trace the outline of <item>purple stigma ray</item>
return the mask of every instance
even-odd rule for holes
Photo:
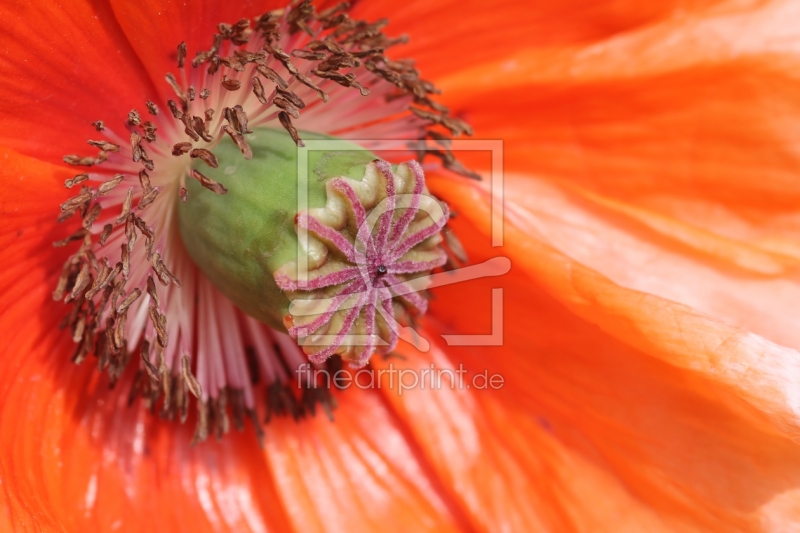
[[[448,209],[426,191],[423,170],[415,161],[404,163],[395,173],[388,162],[377,160],[369,164],[363,181],[337,177],[327,184],[329,201],[324,215],[314,210],[296,216],[296,227],[307,229],[338,259],[327,259],[301,277],[292,263],[275,272],[275,281],[298,306],[287,318],[287,330],[303,347],[312,362],[320,362],[339,352],[355,368],[364,367],[373,353],[389,353],[395,349],[399,338],[399,325],[395,316],[404,308],[412,315],[422,315],[428,307],[426,298],[406,282],[427,274],[446,263],[448,257],[438,245],[441,241],[439,233],[449,218]],[[330,202],[332,195],[342,201]]]

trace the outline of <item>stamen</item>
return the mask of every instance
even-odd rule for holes
[[[141,117],[138,111],[134,109],[129,112],[128,118],[128,122],[132,125],[135,126],[140,124],[141,122]]]

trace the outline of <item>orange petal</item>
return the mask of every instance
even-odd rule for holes
[[[119,132],[132,104],[137,102],[143,109],[145,100],[154,94],[153,87],[106,3],[78,0],[56,7],[21,1],[3,2],[0,6],[0,18],[4,29],[0,38],[0,47],[4,50],[0,62],[0,123],[0,144],[49,161],[60,161],[62,156],[71,153],[94,155],[98,151],[85,143],[99,135],[89,123],[102,119]]]
[[[693,200],[714,198],[734,209],[795,210],[800,200],[800,182],[795,178],[798,162],[794,126],[800,118],[800,103],[794,78],[800,64],[793,48],[800,13],[792,2],[765,2],[759,10],[745,9],[733,14],[712,11],[696,17],[682,17],[590,45],[554,48],[525,48],[460,71],[438,81],[444,90],[443,101],[458,115],[469,120],[481,137],[506,140],[505,169],[575,182],[600,193],[641,203],[654,195],[674,195]],[[507,119],[512,105],[514,121]]]
[[[334,412],[335,421],[331,422],[321,414],[299,424],[287,419],[276,420],[268,429],[266,457],[275,476],[275,482],[281,494],[281,500],[296,531],[455,531],[461,529],[439,492],[438,483],[407,439],[404,431],[377,393],[353,387],[337,397],[341,406]],[[361,383],[364,388],[370,384],[368,373],[364,370]]]
[[[394,370],[412,370],[418,375],[434,361],[437,368],[458,368],[457,362],[469,369],[462,383],[473,388],[450,388],[448,381],[439,389],[417,387],[401,393],[385,379],[383,390],[398,415],[405,418],[429,460],[479,530],[545,531],[783,531],[797,520],[788,502],[796,496],[800,479],[800,449],[791,439],[761,430],[725,403],[726,396],[709,399],[698,388],[715,384],[633,351],[555,305],[541,308],[541,316],[552,313],[556,320],[539,319],[527,325],[528,335],[513,327],[516,341],[501,348],[447,349],[447,358],[435,344],[429,355],[402,349],[405,360],[390,360]],[[504,376],[502,389],[476,388],[485,382],[475,374]]]
[[[511,257],[512,265],[543,286],[547,292],[573,312],[624,342],[672,365],[704,374],[722,383],[783,432],[795,434],[800,424],[800,407],[791,391],[798,386],[798,355],[796,350],[778,345],[749,331],[758,328],[765,334],[780,336],[780,341],[795,347],[793,330],[780,313],[782,291],[796,291],[796,283],[784,280],[743,279],[741,275],[709,268],[690,254],[680,255],[665,247],[658,247],[630,231],[617,229],[606,237],[612,225],[598,217],[590,219],[588,212],[566,202],[557,203],[555,195],[533,200],[547,188],[519,188],[505,192],[519,204],[507,204],[510,222],[505,224],[505,246],[495,252]],[[490,232],[488,203],[480,190],[448,180],[446,197],[487,239]],[[537,183],[529,178],[508,183]],[[752,309],[766,309],[764,318]],[[768,304],[775,306],[775,313],[763,307]],[[545,202],[547,212],[537,212],[542,206]],[[736,291],[751,291],[744,296]],[[592,225],[603,224],[598,231]],[[613,278],[604,276],[606,269]],[[726,305],[718,305],[722,297]],[[531,210],[521,207],[527,203]]]
[[[658,2],[610,1],[588,2],[584,0],[572,0],[553,3],[540,0],[528,1],[523,5],[512,0],[496,1],[489,5],[479,0],[458,1],[450,0],[433,2],[421,0],[412,0],[401,4],[394,2],[358,2],[353,9],[353,15],[369,20],[387,17],[390,22],[387,30],[390,35],[408,34],[411,39],[410,44],[394,51],[394,55],[415,58],[425,76],[435,78],[444,74],[456,72],[482,62],[504,56],[523,47],[552,47],[601,40],[676,16],[687,17],[711,9],[721,12],[728,11],[720,0],[689,1],[673,0]]]

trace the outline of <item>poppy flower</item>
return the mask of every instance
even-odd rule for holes
[[[792,313],[797,287],[795,149],[797,8],[790,2],[666,2],[652,7],[633,2],[545,4],[455,2],[355,3],[347,20],[390,20],[386,35],[409,34],[384,61],[407,57],[442,90],[425,112],[408,114],[410,99],[389,91],[387,62],[355,73],[367,95],[349,78],[302,83],[307,93],[266,93],[236,68],[260,57],[208,53],[199,63],[223,63],[213,85],[201,77],[163,79],[182,60],[187,73],[194,54],[214,51],[213,33],[223,34],[225,48],[246,40],[251,25],[236,25],[245,16],[269,32],[273,20],[259,16],[278,5],[115,1],[73,2],[59,10],[24,3],[0,5],[4,55],[0,58],[3,288],[0,370],[0,479],[4,492],[2,529],[212,531],[322,530],[787,531],[798,522],[797,355]],[[456,119],[449,131],[504,141],[504,247],[491,247],[492,226],[498,224],[487,179],[481,182],[423,165],[429,198],[439,198],[458,215],[447,222],[473,264],[508,255],[510,273],[436,288],[418,329],[429,343],[427,351],[401,341],[394,355],[369,359],[376,385],[320,394],[306,387],[305,417],[286,416],[296,407],[283,387],[263,389],[307,360],[295,342],[235,310],[251,301],[226,298],[225,279],[191,261],[175,213],[235,197],[233,172],[227,175],[202,136],[228,135],[226,155],[255,155],[245,120],[276,123],[293,142],[310,130],[355,139],[421,135],[446,116]],[[114,303],[114,309],[141,309],[99,343],[127,342],[142,362],[97,358],[82,348],[86,324],[51,296],[66,272],[59,299],[79,298],[121,264],[127,279],[141,264],[152,265]],[[51,245],[72,235],[101,237],[108,223],[118,255],[86,268],[68,261],[75,249]],[[465,386],[399,387],[388,370],[435,370],[466,371]],[[450,346],[443,335],[493,332],[496,304],[502,311],[502,346]],[[372,175],[391,198],[390,183],[412,184],[417,168],[372,165]],[[457,164],[445,150],[439,156],[452,170],[489,172],[485,153],[463,154]],[[280,43],[322,21],[279,14]],[[213,133],[195,110],[209,87],[218,112]],[[197,444],[208,431],[224,431],[228,415],[255,421],[219,439]],[[255,116],[239,97],[271,100],[276,116]],[[332,274],[363,266],[373,278],[389,266],[355,257]],[[430,242],[431,269],[442,263],[440,249],[459,257],[458,243]],[[199,397],[191,425],[160,420],[179,417],[193,392]],[[307,288],[291,274],[275,282],[289,293]],[[369,337],[389,324],[376,318],[357,323]],[[334,338],[331,351],[340,351],[355,319]],[[408,64],[399,62],[401,72],[430,94]],[[93,163],[85,178],[64,163]],[[118,227],[105,213],[107,206],[126,214]],[[326,61],[305,46],[297,60]],[[260,75],[281,87],[279,67]],[[312,211],[294,219],[313,232]],[[336,244],[336,237],[319,227],[318,241]],[[57,205],[76,217],[57,224]],[[344,199],[357,184],[336,181]],[[361,365],[365,349],[355,348],[349,360]],[[357,213],[358,200],[342,203],[345,213]],[[360,318],[378,306],[359,301]],[[260,447],[256,433],[271,408]],[[413,301],[385,314],[413,312]],[[287,70],[280,58],[285,47],[267,52]],[[500,376],[497,388],[479,380]],[[177,155],[156,147],[166,141]]]

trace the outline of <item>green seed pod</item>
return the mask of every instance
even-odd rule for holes
[[[179,224],[182,240],[195,263],[220,291],[244,312],[280,330],[285,330],[284,319],[288,312],[290,300],[276,284],[273,275],[278,268],[297,259],[298,243],[294,222],[298,209],[298,148],[285,131],[264,128],[246,136],[254,157],[245,161],[236,145],[226,136],[213,151],[220,163],[215,170],[197,159],[193,168],[222,185],[229,191],[224,195],[209,193],[197,180],[187,182],[188,201],[178,206]],[[375,155],[353,143],[350,149],[332,152],[308,151],[308,208],[320,208],[326,205],[326,184],[331,178],[343,176],[359,180],[363,178],[367,164],[376,159]],[[305,132],[300,135],[305,139],[331,139],[326,136]]]

